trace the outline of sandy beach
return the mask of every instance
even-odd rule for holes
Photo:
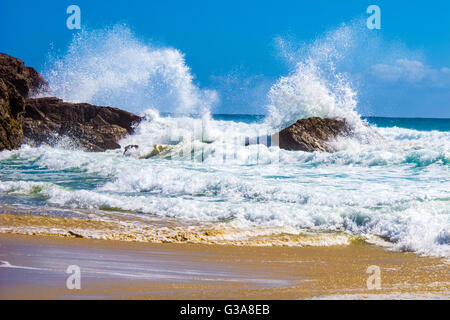
[[[391,252],[381,247],[364,243],[356,243],[346,246],[312,247],[207,245],[203,244],[140,243],[134,242],[9,234],[0,234],[0,299],[7,299],[243,299],[331,299],[335,298],[352,299],[412,299],[416,298],[437,299],[450,299],[450,266],[444,259],[424,257],[411,253]],[[69,276],[66,272],[68,265],[78,265],[81,271],[81,289],[67,290],[66,281]],[[381,290],[368,290],[366,282],[369,275],[365,272],[370,265],[380,266],[381,274]]]

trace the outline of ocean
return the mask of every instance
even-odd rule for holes
[[[94,153],[82,151],[65,138],[54,146],[28,147],[0,152],[0,200],[2,212],[105,221],[126,221],[125,232],[152,233],[152,240],[167,240],[167,232],[161,232],[172,226],[198,236],[186,237],[186,241],[217,241],[266,245],[347,245],[357,238],[402,251],[412,251],[420,254],[446,257],[450,256],[450,119],[365,118],[371,130],[376,130],[383,138],[370,142],[353,141],[337,142],[338,151],[334,153],[291,151],[280,150],[277,146],[254,145],[245,147],[236,136],[251,136],[262,132],[267,120],[263,116],[241,115],[217,115],[201,118],[163,116],[152,110],[134,134],[122,140],[120,145],[139,144],[134,154],[123,155],[123,149]],[[146,159],[140,159],[158,143],[175,145],[168,152]],[[102,230],[83,230],[80,224],[77,232],[93,238],[102,238]],[[186,137],[197,126],[202,128],[190,141],[175,141],[174,137]],[[37,232],[40,226],[16,227],[23,232]],[[147,220],[152,222],[153,228],[137,228]],[[69,229],[53,227],[53,233],[67,233]],[[14,231],[14,225],[2,228]]]
[[[140,241],[309,246],[348,245],[364,241],[396,250],[434,256],[450,257],[450,119],[421,119],[360,117],[357,83],[344,67],[338,68],[340,61],[359,38],[359,31],[344,25],[306,45],[301,55],[287,55],[292,65],[290,73],[280,76],[267,92],[248,94],[251,99],[263,96],[266,102],[261,107],[266,115],[214,115],[212,111],[222,97],[215,89],[202,88],[196,83],[181,51],[143,43],[124,26],[80,32],[73,40],[66,54],[49,61],[43,73],[51,88],[48,94],[70,102],[83,102],[121,108],[145,117],[132,134],[120,141],[121,149],[87,153],[68,136],[49,137],[49,145],[37,147],[23,145],[19,150],[0,152],[0,211],[10,213],[0,227],[0,232],[39,233]],[[287,151],[267,143],[245,145],[246,138],[250,141],[273,134],[300,119],[313,116],[345,120],[354,133],[352,137],[342,137],[332,142],[336,153]],[[148,156],[157,144],[164,146],[159,154]],[[18,219],[24,213],[31,214],[36,218]],[[130,145],[138,145],[137,149],[123,150]],[[246,91],[238,91],[236,95],[247,95]]]

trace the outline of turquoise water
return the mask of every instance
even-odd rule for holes
[[[25,209],[34,212],[46,211],[56,215],[81,212],[117,212],[118,216],[128,213],[164,219],[175,219],[184,223],[225,223],[234,228],[259,232],[268,228],[276,228],[280,234],[304,232],[320,232],[356,235],[389,240],[394,249],[418,252],[422,254],[448,256],[450,245],[450,135],[448,119],[420,119],[366,118],[372,126],[366,130],[378,132],[376,138],[346,139],[336,142],[337,152],[331,153],[288,151],[262,145],[244,146],[237,137],[254,136],[268,130],[263,117],[243,115],[216,115],[209,119],[182,117],[163,117],[153,113],[136,129],[136,134],[123,140],[120,145],[137,144],[141,147],[133,154],[123,155],[122,150],[112,150],[101,153],[89,153],[77,148],[65,137],[52,147],[48,146],[36,148],[25,146],[18,150],[0,152],[0,199],[2,210],[20,212]],[[142,154],[151,151],[155,143],[172,144],[171,151],[154,158],[141,159]],[[190,134],[189,144],[173,137],[185,137]]]
[[[450,119],[440,118],[406,118],[384,117],[361,117],[364,119],[370,124],[380,127],[396,127],[416,130],[421,131],[430,131],[434,130],[439,131],[450,131]],[[265,117],[264,115],[249,115],[245,114],[241,115],[225,114],[213,114],[213,120],[237,121],[247,123],[255,123],[263,121]]]
[[[444,119],[422,118],[399,118],[377,117],[362,117],[365,119],[371,124],[373,124],[379,127],[396,127],[416,130],[421,131],[430,131],[434,130],[439,131],[446,132],[450,131],[450,119]]]

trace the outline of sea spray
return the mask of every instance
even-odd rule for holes
[[[355,109],[357,104],[356,99],[356,94],[351,88],[343,76],[339,74],[335,76],[333,83],[329,82],[321,76],[322,70],[312,63],[307,63],[299,62],[294,73],[289,76],[281,78],[270,90],[269,95],[271,103],[268,107],[269,114],[266,119],[267,123],[274,128],[281,129],[288,126],[297,120],[314,116],[325,118],[331,118],[346,119],[352,127],[356,127],[361,120]]]
[[[44,75],[49,82],[50,90],[46,95],[53,95],[70,102],[86,102],[99,105],[118,107],[132,112],[139,113],[151,108],[157,109],[164,112],[189,113],[202,113],[209,110],[217,101],[218,97],[215,91],[201,89],[195,85],[194,78],[185,62],[184,56],[179,50],[166,47],[160,47],[138,40],[128,27],[117,25],[112,27],[99,30],[84,30],[75,35],[66,54],[61,57],[52,57],[46,68]]]
[[[349,75],[342,71],[338,71],[336,67],[346,54],[355,44],[355,26],[344,25],[339,28],[329,32],[323,37],[319,38],[312,43],[295,50],[282,38],[277,39],[283,57],[291,67],[292,71],[289,75],[281,77],[278,82],[273,85],[269,92],[268,115],[265,121],[271,126],[278,129],[285,128],[299,119],[315,116],[324,118],[345,119],[353,129],[361,126],[360,116],[357,111],[357,94],[350,80]]]

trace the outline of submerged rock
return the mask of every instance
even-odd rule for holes
[[[351,135],[351,131],[345,120],[330,119],[315,117],[311,117],[306,119],[301,119],[290,126],[282,130],[276,135],[272,136],[272,141],[278,140],[277,143],[280,148],[287,150],[298,150],[311,152],[314,151],[320,151],[331,152],[335,151],[330,142],[340,136],[346,136]]]
[[[156,144],[151,152],[148,153],[140,157],[140,159],[146,159],[157,156],[158,155],[164,154],[168,152],[173,149],[173,146],[167,145]]]
[[[124,150],[123,155],[127,155],[126,156],[130,155],[140,147],[137,145],[128,145],[126,146],[125,146]]]
[[[44,143],[52,145],[54,137],[68,137],[78,145],[83,148],[89,151],[104,151],[108,149],[115,149],[120,148],[118,141],[127,135],[133,132],[133,124],[140,121],[140,117],[126,111],[110,107],[104,107],[92,105],[85,103],[69,103],[53,97],[47,97],[45,98],[27,99],[25,104],[24,123],[23,129],[24,135],[24,142],[34,145],[38,145]]]

